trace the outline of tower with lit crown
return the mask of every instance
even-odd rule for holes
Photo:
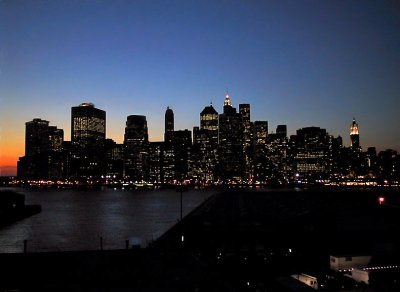
[[[244,165],[243,142],[244,137],[243,130],[243,121],[242,114],[236,112],[236,108],[232,107],[230,97],[226,93],[224,102],[223,113],[219,115],[219,138],[218,155],[219,161],[218,166],[219,178],[224,179],[242,179],[244,174]]]
[[[351,147],[353,150],[357,150],[361,148],[360,146],[359,135],[359,128],[358,124],[355,119],[354,117],[351,125],[350,128],[350,133]]]
[[[231,102],[230,97],[227,91],[226,93],[224,102],[224,106],[231,106]]]

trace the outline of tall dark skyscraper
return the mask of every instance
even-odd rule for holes
[[[173,110],[168,107],[165,113],[165,126],[164,141],[167,142],[172,142],[174,129],[174,115]]]
[[[278,125],[276,129],[276,134],[281,138],[286,138],[287,136],[287,125]]]
[[[49,126],[49,122],[45,120],[39,119],[35,119],[26,123],[25,151],[25,156],[31,156],[35,155],[49,151],[60,151],[64,137],[64,133],[62,129],[58,129],[54,126]]]
[[[148,157],[149,151],[148,130],[146,116],[136,115],[129,115],[127,119],[125,130],[124,141],[124,176],[127,176],[131,178],[131,180],[148,180]]]
[[[64,131],[54,126],[50,126],[48,121],[40,119],[35,119],[26,123],[25,152],[25,156],[20,158],[18,162],[18,176],[21,178],[33,178],[38,179],[61,178],[63,170],[62,167],[62,146],[64,138]]]
[[[352,123],[350,127],[350,132],[351,148],[354,150],[359,150],[361,149],[360,145],[359,134],[359,128],[358,124],[355,119],[354,117]]]
[[[173,144],[175,163],[175,178],[181,181],[188,178],[189,172],[189,168],[191,155],[192,139],[192,135],[191,131],[187,130],[179,130],[174,132],[173,140]]]
[[[243,133],[243,126],[242,115],[236,112],[236,108],[232,107],[230,98],[228,94],[226,94],[224,104],[224,113],[219,115],[219,139],[218,158],[219,162],[218,167],[218,174],[221,179],[233,178],[239,180],[243,178],[244,174],[244,164],[243,141],[244,138]]]
[[[71,141],[76,144],[79,144],[82,148],[95,145],[104,140],[106,136],[106,112],[102,110],[95,108],[94,104],[90,103],[83,103],[78,106],[72,107],[71,112]]]

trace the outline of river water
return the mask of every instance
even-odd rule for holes
[[[126,240],[129,240],[129,245],[139,245],[143,247],[160,236],[176,223],[180,217],[180,193],[173,190],[117,190],[105,188],[101,190],[52,189],[36,189],[8,188],[25,195],[25,205],[38,204],[42,206],[42,212],[7,226],[0,229],[0,253],[18,253],[24,251],[24,240],[27,240],[27,252],[69,251],[74,250],[95,250],[100,248],[100,240],[104,249],[123,249],[126,245]],[[193,189],[183,193],[182,199],[184,216],[217,191],[213,190],[197,190]]]

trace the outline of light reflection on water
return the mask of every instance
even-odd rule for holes
[[[100,190],[64,190],[52,189],[36,190],[20,189],[16,188],[15,191],[25,195],[25,204],[42,204],[42,212],[13,224],[0,229],[0,253],[10,253],[23,252],[23,241],[28,239],[28,252],[79,250],[95,250],[100,248],[100,237],[103,237],[103,249],[125,249],[125,242],[128,238],[131,244],[140,244],[144,246],[149,241],[156,239],[176,223],[180,217],[180,193],[173,190],[145,190],[135,191],[104,189]],[[183,215],[187,214],[215,192],[210,190],[190,190],[183,193]]]

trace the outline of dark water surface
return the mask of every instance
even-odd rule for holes
[[[25,195],[25,204],[40,204],[43,212],[0,229],[0,253],[14,253],[23,252],[23,241],[28,239],[27,246],[28,252],[83,250],[95,250],[100,248],[100,237],[103,237],[103,249],[125,249],[125,242],[128,238],[130,244],[139,244],[143,247],[149,242],[156,239],[176,223],[180,217],[180,193],[173,190],[115,190],[105,188],[101,190],[72,190],[44,189],[36,190],[17,188],[10,188]],[[190,190],[183,193],[183,215],[186,215],[216,191],[208,190]]]

